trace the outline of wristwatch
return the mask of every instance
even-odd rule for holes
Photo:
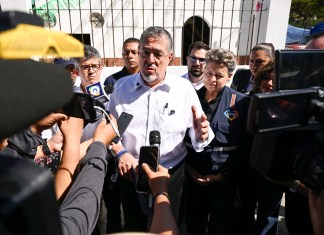
[[[46,139],[42,145],[42,150],[45,156],[51,155],[51,152],[47,144],[47,140]]]

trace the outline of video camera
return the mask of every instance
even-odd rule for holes
[[[324,57],[322,57],[320,64],[317,60],[319,67],[311,71],[307,68],[294,66],[300,70],[288,71],[286,67],[285,75],[289,74],[291,80],[296,80],[298,76],[299,84],[304,84],[303,87],[299,85],[293,90],[280,90],[275,92],[255,94],[251,99],[248,117],[248,131],[255,134],[250,161],[251,166],[259,171],[270,179],[282,181],[299,180],[312,189],[318,191],[324,188],[324,89],[322,86],[324,79],[324,74],[319,72],[324,64]],[[283,69],[281,65],[286,64],[281,53],[283,51],[276,51],[276,74]],[[306,88],[306,83],[300,80],[309,78],[315,74],[320,86]],[[324,54],[324,51],[310,51],[302,53],[307,59],[320,53]],[[276,76],[276,84],[285,84],[282,80],[286,78]],[[289,54],[293,58],[294,51],[290,51]],[[301,52],[295,51],[296,56]],[[305,61],[299,58],[301,62],[305,63]],[[308,76],[303,72],[308,71]],[[304,76],[299,76],[301,72]]]

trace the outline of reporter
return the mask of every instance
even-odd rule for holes
[[[66,151],[63,151],[62,162],[55,180],[56,192],[57,196],[62,202],[59,209],[63,234],[91,234],[96,224],[99,215],[100,207],[100,201],[107,165],[106,159],[107,147],[116,135],[111,125],[106,123],[104,118],[97,127],[93,138],[93,142],[87,150],[85,157],[78,162],[78,154],[80,150],[72,145],[80,145],[82,126],[80,122],[75,120],[70,121],[76,121],[75,125],[77,132],[67,139],[70,141],[64,143]],[[73,174],[77,166],[80,171]],[[116,123],[116,120],[111,116],[113,122]],[[67,135],[71,134],[71,131],[67,131]],[[66,131],[63,126],[62,132]],[[71,155],[66,154],[69,152]]]

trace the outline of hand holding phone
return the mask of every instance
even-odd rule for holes
[[[148,181],[148,178],[146,174],[143,170],[142,168],[142,164],[145,163],[149,166],[151,170],[155,172],[158,170],[159,160],[159,150],[157,146],[143,146],[140,148],[140,152],[138,170],[136,182],[136,188],[137,192],[142,193],[149,193],[151,192]]]

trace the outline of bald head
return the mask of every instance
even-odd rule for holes
[[[324,34],[319,34],[321,35],[318,35],[310,40],[306,46],[305,49],[324,49]]]

